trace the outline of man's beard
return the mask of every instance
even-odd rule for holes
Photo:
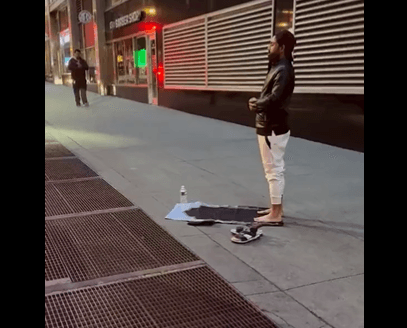
[[[273,63],[278,61],[279,57],[279,55],[278,54],[270,53],[268,55],[268,59],[270,63]]]

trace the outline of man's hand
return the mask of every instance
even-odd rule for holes
[[[257,98],[253,97],[251,99],[250,98],[248,103],[250,111],[256,111],[257,109]]]

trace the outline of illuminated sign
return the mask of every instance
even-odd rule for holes
[[[110,29],[120,28],[121,27],[132,23],[136,23],[141,21],[145,18],[145,14],[146,15],[144,11],[136,11],[134,12],[129,14],[121,17],[115,20],[110,22],[109,27],[110,25]]]
[[[146,59],[146,49],[140,49],[142,50],[134,51],[133,55],[135,63],[134,62],[136,68],[137,67],[143,68],[147,66]]]

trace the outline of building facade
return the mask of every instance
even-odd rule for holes
[[[151,104],[156,104],[200,115],[216,118],[250,126],[254,125],[253,114],[247,110],[247,99],[259,95],[267,70],[267,46],[273,34],[284,29],[292,31],[298,40],[294,53],[294,66],[296,74],[296,83],[290,114],[292,135],[363,152],[364,86],[364,0],[254,0],[85,0],[47,0],[46,5],[46,76],[51,77],[55,83],[69,84],[69,75],[65,66],[75,48],[80,48],[90,67],[88,74],[89,90],[106,95],[113,95]],[[78,15],[83,9],[90,12],[93,20],[85,24],[79,22]]]

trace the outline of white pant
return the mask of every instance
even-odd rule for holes
[[[274,132],[272,132],[272,136],[264,136],[258,135],[258,140],[260,152],[266,178],[269,184],[271,204],[281,204],[281,200],[284,190],[285,184],[284,173],[285,169],[284,164],[284,158],[285,150],[290,134],[290,130],[285,134],[276,136]]]

